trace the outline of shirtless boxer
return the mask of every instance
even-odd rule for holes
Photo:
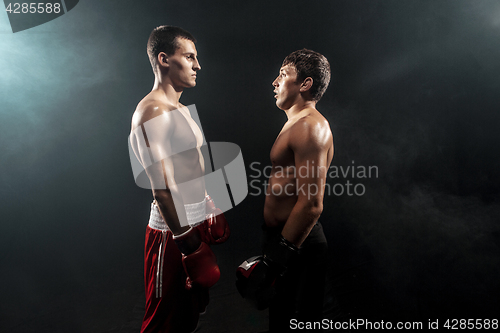
[[[290,331],[290,319],[302,321],[321,321],[326,273],[327,243],[321,225],[318,221],[323,209],[323,200],[327,171],[334,153],[333,138],[329,124],[316,108],[316,104],[320,99],[328,86],[330,78],[330,65],[323,55],[310,50],[303,49],[292,53],[285,58],[278,76],[273,83],[277,107],[286,113],[288,119],[278,136],[271,150],[270,156],[272,167],[264,208],[264,233],[263,256],[251,258],[242,264],[237,271],[238,280],[237,286],[241,294],[259,309],[269,308],[270,332]]]
[[[192,332],[196,328],[200,313],[204,311],[208,301],[208,288],[217,282],[220,275],[215,256],[208,244],[224,242],[230,233],[223,215],[215,207],[212,200],[206,195],[204,177],[204,160],[200,148],[203,144],[203,134],[193,118],[190,109],[179,102],[183,89],[196,86],[196,74],[201,68],[197,56],[194,36],[179,27],[161,26],[153,30],[148,41],[147,51],[155,76],[154,88],[138,105],[132,118],[130,145],[137,159],[146,172],[154,199],[146,232],[145,251],[145,269],[146,311],[140,332]]]

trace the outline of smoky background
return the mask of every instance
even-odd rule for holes
[[[331,63],[333,81],[317,107],[330,122],[335,142],[334,166],[377,165],[379,177],[363,180],[367,192],[362,196],[326,196],[321,220],[330,246],[331,267],[328,305],[353,318],[424,321],[435,318],[492,318],[499,313],[499,151],[500,27],[500,5],[495,1],[296,1],[212,2],[190,1],[87,1],[82,1],[68,13],[41,26],[12,35],[5,12],[0,15],[0,204],[1,330],[12,332],[137,332],[140,325],[144,303],[142,270],[144,233],[152,198],[149,192],[134,185],[127,147],[131,116],[137,104],[152,88],[153,76],[146,53],[146,41],[153,28],[164,23],[184,27],[196,37],[201,68],[195,88],[184,91],[180,102],[196,105],[207,141],[225,141],[240,145],[247,170],[252,161],[268,166],[270,149],[287,117],[274,104],[272,83],[286,54],[304,47],[323,53]],[[233,232],[229,242],[214,248],[222,271],[221,281],[211,290],[212,299],[207,314],[201,318],[200,332],[252,332],[265,330],[266,314],[253,311],[240,299],[234,286],[234,270],[244,259],[259,253],[264,196],[250,196],[226,214]]]

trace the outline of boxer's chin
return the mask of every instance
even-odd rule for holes
[[[282,103],[280,103],[280,102],[277,98],[275,105],[276,103],[276,106],[280,109],[282,109]]]

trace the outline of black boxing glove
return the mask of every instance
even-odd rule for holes
[[[288,241],[280,234],[273,237],[267,242],[262,256],[255,256],[248,259],[241,264],[237,269],[236,275],[237,277],[236,286],[241,296],[247,300],[252,306],[259,310],[263,310],[269,307],[269,304],[276,294],[275,287],[275,283],[281,277],[286,274],[287,269],[296,259],[298,255],[298,249],[295,245]]]

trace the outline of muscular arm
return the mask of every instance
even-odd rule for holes
[[[297,200],[287,220],[282,232],[283,237],[297,246],[301,245],[318,219],[323,209],[323,201],[327,170],[331,160],[328,153],[333,148],[331,131],[326,121],[319,121],[316,119],[307,117],[302,120],[298,121],[291,130],[290,137],[291,137],[289,145],[294,154],[294,159],[296,170]]]
[[[145,139],[145,144],[138,144],[139,140],[132,135],[131,140],[137,141],[132,146],[136,155],[143,161],[151,157],[153,164],[146,168],[146,173],[151,183],[152,193],[161,214],[170,229],[175,234],[179,234],[189,229],[187,223],[186,212],[182,209],[176,210],[176,207],[183,207],[182,197],[178,191],[174,176],[174,169],[172,161],[170,157],[172,154],[171,139],[174,128],[174,123],[172,115],[166,107],[162,105],[150,104],[141,112],[134,116],[132,123],[133,130],[140,127]],[[180,222],[185,220],[185,224]]]

